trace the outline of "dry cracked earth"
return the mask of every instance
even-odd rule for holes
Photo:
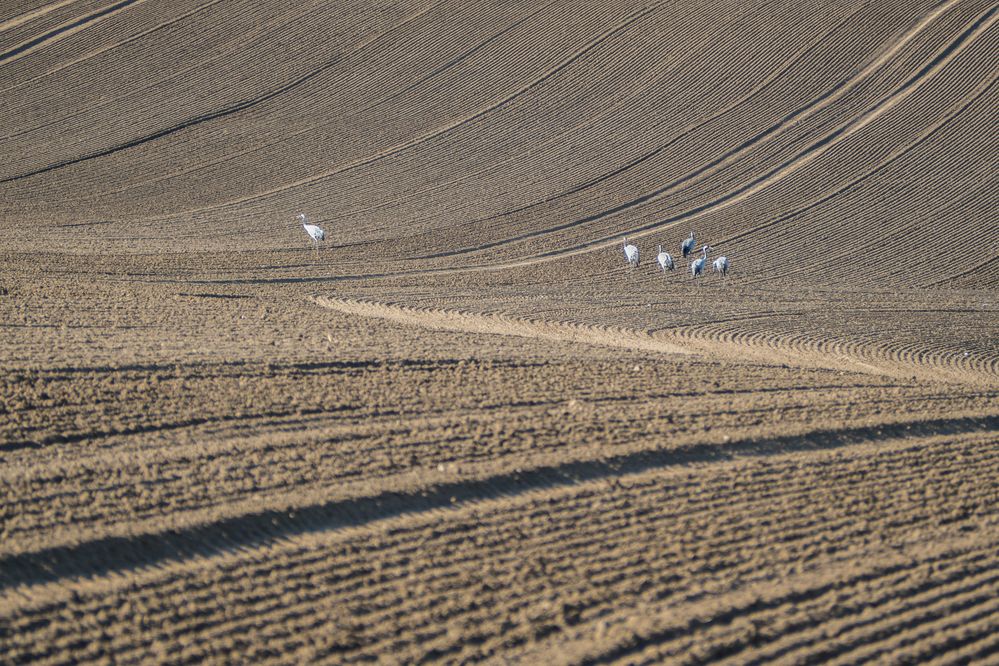
[[[999,646],[999,178],[996,163],[999,4],[984,1],[628,0],[461,2],[454,0],[28,0],[0,5],[0,661],[7,663],[717,663],[997,663]],[[679,244],[693,230],[732,270],[691,278]],[[327,232],[317,251],[294,217],[301,211]],[[637,269],[624,263],[624,237],[642,251]],[[678,267],[664,273],[654,261],[661,243]]]

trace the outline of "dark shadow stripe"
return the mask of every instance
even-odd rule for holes
[[[71,23],[45,33],[6,52],[0,54],[0,64],[28,50],[65,32],[94,21],[104,16],[136,2],[138,0],[122,0],[114,5],[85,16]]]
[[[602,219],[641,205],[672,189],[677,188],[694,179],[731,157],[777,134],[782,126],[793,121],[854,81],[851,77],[844,77],[825,93],[792,112],[766,129],[749,138],[701,167],[661,187],[618,205],[569,222],[474,246],[412,257],[416,259],[433,259],[468,254],[559,232]],[[737,189],[701,205],[658,221],[631,229],[626,233],[637,233],[682,220],[732,199],[791,165],[795,161],[833,142],[852,126],[848,123],[769,171]],[[895,96],[910,88],[925,77],[932,68],[936,66],[967,41],[971,34],[994,15],[999,8],[994,8],[981,16],[934,58],[888,96]],[[606,174],[554,197],[481,219],[475,222],[487,222],[520,212],[601,183],[653,157],[680,139],[682,135],[662,146]],[[542,257],[556,255],[564,250],[556,250],[535,256]],[[603,242],[621,234],[614,234],[589,243]],[[877,107],[883,99],[857,117]]]
[[[55,547],[0,559],[0,589],[84,576],[94,576],[201,556],[212,556],[239,548],[253,547],[302,534],[364,525],[392,517],[448,508],[462,503],[497,499],[524,493],[689,464],[728,461],[741,457],[756,457],[832,449],[890,439],[991,432],[999,428],[999,415],[974,418],[944,419],[818,431],[802,434],[760,439],[747,439],[725,444],[700,444],[677,450],[656,450],[622,454],[595,461],[574,461],[476,480],[457,481],[401,493],[391,492],[280,511],[268,511],[234,517],[184,529],[129,537],[108,537],[75,545]]]
[[[12,182],[111,154],[147,143],[199,124],[237,113],[272,99],[293,89],[316,77],[341,61],[337,58],[268,93],[236,103],[218,110],[193,117],[180,123],[147,135],[75,158],[61,161],[21,174],[0,179],[0,183]]]

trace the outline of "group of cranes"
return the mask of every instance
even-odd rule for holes
[[[695,279],[703,275],[708,259],[708,255],[712,248],[705,244],[701,250],[702,256],[690,262],[689,267],[691,275]],[[657,262],[663,273],[675,270],[675,263],[673,257],[667,252],[663,250],[661,243],[658,247]],[[629,244],[625,237],[623,247],[626,262],[633,268],[638,267],[640,256],[639,248],[633,244]],[[721,274],[724,279],[729,269],[729,261],[726,256],[720,256],[712,262],[712,271]],[[690,236],[681,243],[681,251],[683,258],[687,258],[694,252],[696,245],[696,237],[692,230]]]
[[[317,255],[320,241],[325,240],[325,232],[321,227],[309,223],[307,216],[301,212],[298,217],[302,224],[304,229],[313,241]],[[689,269],[693,279],[703,275],[709,252],[713,249],[708,245],[704,245],[701,250],[702,256],[689,264]],[[639,248],[633,244],[629,244],[625,236],[623,249],[626,261],[633,268],[639,267],[640,255]],[[675,263],[673,257],[660,246],[658,246],[657,263],[664,274],[675,269]],[[725,278],[729,268],[729,262],[726,256],[720,256],[712,262],[712,270],[719,273]],[[695,233],[691,231],[690,236],[681,243],[681,255],[686,258],[693,253],[696,243]]]

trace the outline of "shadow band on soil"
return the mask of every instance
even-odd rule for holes
[[[724,444],[699,444],[684,449],[643,451],[594,460],[575,461],[480,479],[444,483],[406,493],[389,493],[336,501],[284,511],[268,511],[235,517],[180,530],[126,537],[108,537],[76,545],[56,547],[0,559],[0,590],[55,581],[66,578],[95,576],[250,547],[302,534],[358,526],[403,515],[450,508],[463,503],[496,499],[523,493],[695,463],[730,461],[740,457],[756,457],[832,449],[899,438],[984,433],[999,429],[999,415],[970,418],[943,419],[810,432],[806,434],[736,441]]]

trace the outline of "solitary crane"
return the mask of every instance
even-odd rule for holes
[[[318,255],[318,247],[319,241],[325,240],[325,233],[323,229],[318,226],[308,223],[306,215],[304,213],[300,213],[297,218],[301,221],[306,232],[313,240],[317,255]]]
[[[711,248],[705,244],[702,249],[703,256],[691,263],[690,270],[692,277],[696,278],[703,274],[704,269],[707,259],[707,255]]]
[[[635,267],[639,266],[639,249],[634,244],[628,244],[626,237],[624,241],[623,249],[626,260],[630,266]]]
[[[687,258],[690,253],[694,250],[696,244],[695,235],[693,231],[691,231],[690,236],[684,240],[681,247],[682,253],[683,258]]]
[[[662,245],[659,245],[659,251],[657,257],[657,261],[664,273],[668,270],[673,271],[675,267],[673,259],[669,253],[663,251]]]
[[[713,261],[713,272],[717,272],[721,273],[723,278],[727,276],[727,272],[729,267],[729,262],[726,256],[722,256]]]

